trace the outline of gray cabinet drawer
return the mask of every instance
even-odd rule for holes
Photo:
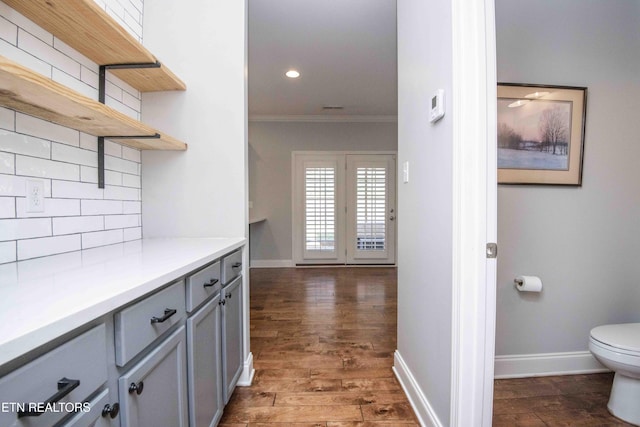
[[[115,326],[116,362],[118,366],[123,366],[127,363],[142,350],[166,332],[174,325],[180,322],[185,316],[185,300],[184,281],[179,281],[165,289],[148,297],[141,301],[115,314]]]
[[[15,371],[0,379],[0,401],[23,405],[29,410],[29,404],[45,403],[58,393],[65,394],[54,407],[54,411],[47,411],[38,416],[25,416],[19,419],[16,411],[0,411],[0,426],[38,427],[51,426],[69,414],[65,409],[71,409],[75,403],[80,404],[107,381],[106,334],[104,325],[99,325],[36,359]],[[70,390],[66,395],[64,390]]]
[[[222,262],[222,281],[224,285],[225,285],[232,281],[236,277],[241,274],[242,270],[242,250],[237,251],[223,257]]]
[[[110,427],[118,425],[118,419],[117,415],[113,420],[108,414],[102,415],[102,411],[106,404],[110,404],[109,399],[109,389],[103,391],[89,402],[90,410],[86,412],[79,413],[70,420],[61,425],[65,427]]]
[[[218,294],[221,288],[220,275],[220,262],[216,262],[187,277],[186,282],[186,306],[188,313],[194,310],[198,307],[211,296]]]
[[[118,380],[119,399],[121,407],[120,417],[122,426],[131,427],[187,427],[188,423],[186,379],[186,347],[185,327],[183,326],[172,334]]]

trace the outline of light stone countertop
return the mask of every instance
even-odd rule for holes
[[[141,240],[18,262],[0,265],[0,366],[60,336],[111,312],[124,305],[159,288],[245,244],[245,238],[161,238]]]

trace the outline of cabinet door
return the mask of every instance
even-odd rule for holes
[[[222,324],[223,353],[224,402],[227,403],[234,389],[242,370],[243,355],[242,354],[242,345],[243,337],[242,333],[243,321],[242,298],[242,275],[223,289],[223,300],[222,311],[223,325]]]
[[[186,372],[186,346],[185,327],[182,326],[124,375],[119,380],[118,384],[121,409],[121,426],[126,427],[187,427]]]
[[[109,388],[103,391],[89,402],[90,411],[79,413],[70,420],[61,424],[65,427],[114,427],[118,425],[118,417],[119,411],[111,409],[114,404],[110,403],[109,398]],[[108,406],[111,411],[108,410],[102,411]]]
[[[221,307],[220,302],[219,294],[194,315],[187,320],[188,389],[189,399],[189,418],[191,427],[211,427],[216,425],[222,414],[222,388],[220,324]]]

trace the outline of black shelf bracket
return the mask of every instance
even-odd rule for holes
[[[117,64],[101,65],[99,68],[99,86],[98,101],[103,104],[105,104],[106,96],[106,71],[110,69],[114,70],[121,69],[161,68],[161,62],[155,62],[153,63],[143,63]],[[160,134],[156,133],[153,135],[127,136],[114,135],[112,136],[98,136],[98,188],[105,188],[105,166],[104,162],[105,158],[104,147],[104,139],[125,139],[129,138],[136,139],[156,139],[160,138]]]

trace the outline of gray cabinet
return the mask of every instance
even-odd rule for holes
[[[106,336],[104,325],[99,325],[41,356],[0,379],[0,402],[8,404],[13,402],[14,406],[0,412],[0,426],[25,427],[50,427],[72,412],[75,404],[81,403],[97,391],[107,380]],[[44,403],[50,403],[55,409],[47,409]]]
[[[109,389],[106,389],[88,402],[91,408],[90,412],[81,412],[77,414],[70,420],[62,425],[65,427],[115,427],[119,425],[118,418],[118,410],[113,411],[112,406],[109,402]]]
[[[236,385],[242,370],[243,356],[242,352],[243,348],[243,321],[242,298],[242,276],[239,276],[222,289],[222,342],[223,366],[224,402],[227,403]]]
[[[217,424],[222,414],[222,390],[220,322],[221,307],[219,292],[214,298],[187,320],[188,385],[189,403],[189,418],[191,427],[211,427]]]
[[[118,390],[120,405],[120,417],[122,426],[131,427],[187,427],[186,348],[185,326],[181,326],[118,380]]]

